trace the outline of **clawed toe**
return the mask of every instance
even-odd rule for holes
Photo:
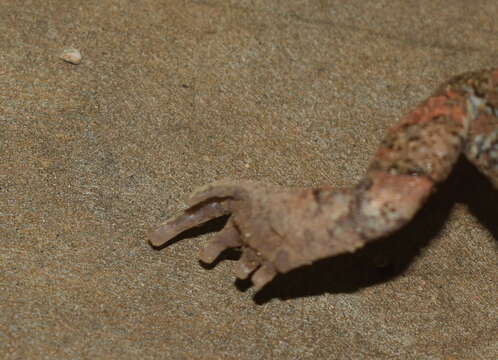
[[[242,245],[239,232],[233,225],[227,224],[225,228],[215,235],[214,237],[208,244],[201,252],[199,257],[201,261],[208,264],[213,262],[225,249],[238,247]]]
[[[262,288],[274,278],[277,274],[277,272],[275,268],[271,263],[265,262],[259,269],[255,271],[251,278],[252,281],[254,286],[255,290],[259,290]]]
[[[227,203],[220,201],[212,201],[201,204],[198,204],[186,210],[181,214],[169,219],[148,234],[149,240],[153,246],[158,247],[164,244],[171,239],[183,232],[189,229],[197,226],[210,220],[227,214],[228,212]]]
[[[255,270],[259,267],[260,263],[256,254],[255,251],[249,248],[244,248],[243,252],[240,259],[235,265],[235,274],[237,278],[241,279],[245,279]]]

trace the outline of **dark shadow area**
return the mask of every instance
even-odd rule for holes
[[[476,170],[477,169],[465,159],[461,161],[461,165],[456,168],[452,177],[457,187],[455,197],[456,202],[465,203],[468,207],[470,211],[491,233],[495,240],[498,240],[498,192],[490,181],[486,177]]]
[[[261,305],[276,297],[283,300],[299,297],[318,295],[325,293],[350,293],[364,287],[383,282],[402,275],[416,256],[438,235],[455,203],[465,203],[482,224],[490,230],[495,239],[498,239],[498,225],[496,217],[498,213],[498,193],[491,183],[462,156],[447,180],[439,186],[437,191],[410,223],[392,235],[374,242],[353,254],[346,254],[319,261],[310,266],[300,268],[279,276],[254,296],[254,301]],[[245,290],[245,282],[235,281],[240,290]]]

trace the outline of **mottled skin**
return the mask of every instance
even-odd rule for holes
[[[236,266],[236,276],[240,278],[250,277],[255,287],[260,289],[277,275],[324,258],[355,250],[374,240],[387,235],[409,222],[438,184],[446,178],[462,152],[498,189],[498,69],[488,69],[456,76],[442,86],[431,96],[406,115],[391,129],[377,151],[363,179],[351,188],[334,190],[328,187],[312,188],[288,188],[250,181],[223,181],[211,184],[197,190],[188,201],[189,207],[181,214],[167,221],[149,234],[152,246],[160,246],[180,233],[216,217],[231,214],[225,228],[215,235],[200,255],[202,261],[210,263],[226,248],[240,247],[243,253]]]

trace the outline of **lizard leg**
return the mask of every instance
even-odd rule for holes
[[[225,181],[206,186],[194,193],[188,202],[190,207],[177,217],[172,218],[151,233],[151,244],[160,245],[185,230],[215,217],[230,214],[228,226],[218,234],[201,254],[201,259],[210,263],[224,248],[241,247],[242,255],[235,269],[236,275],[241,278],[250,277],[257,289],[261,288],[277,275],[324,258],[355,250],[369,242],[390,234],[410,221],[434,189],[435,185],[446,179],[462,151],[496,183],[497,137],[497,123],[488,121],[486,127],[479,122],[484,123],[485,115],[496,120],[498,99],[498,70],[485,70],[455,77],[404,117],[399,123],[388,131],[363,179],[352,188],[335,191],[327,187],[294,189],[248,181]]]

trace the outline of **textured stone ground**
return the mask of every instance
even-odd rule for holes
[[[145,235],[147,229],[182,206],[182,197],[197,186],[224,177],[253,179],[298,186],[326,183],[344,187],[359,179],[385,129],[410,107],[428,95],[442,81],[459,72],[498,65],[498,4],[495,0],[411,1],[222,1],[99,0],[75,2],[52,0],[41,2],[5,0],[0,3],[0,353],[1,359],[310,359],[493,359],[498,357],[497,279],[498,195],[484,179],[463,162],[414,222],[397,234],[354,255],[328,260],[281,277],[256,296],[246,283],[234,281],[229,258],[211,270],[203,269],[195,259],[209,234],[186,239],[158,252],[147,245]],[[81,65],[66,64],[57,57],[64,47],[77,47],[84,56]]]

